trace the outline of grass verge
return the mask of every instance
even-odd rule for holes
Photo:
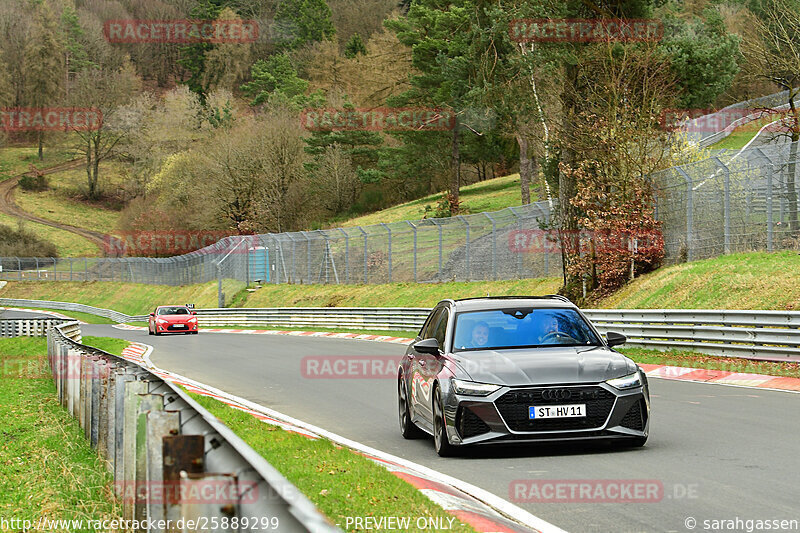
[[[761,252],[732,254],[711,259],[663,267],[628,284],[615,294],[599,302],[597,308],[734,309],[793,310],[800,309],[800,255],[792,250],[773,253]]]
[[[51,189],[41,192],[24,191],[18,188],[15,192],[15,200],[18,206],[25,211],[41,218],[81,228],[94,230],[103,229],[111,233],[117,227],[121,212],[93,206],[69,196],[63,190]]]
[[[731,149],[740,150],[755,136],[758,131],[758,128],[754,129],[744,126],[734,130],[731,134],[709,147],[711,149]]]
[[[0,212],[0,223],[12,228],[18,228],[21,221],[23,228],[40,238],[54,244],[60,257],[94,257],[98,255],[99,251],[98,247],[86,239],[78,235],[68,231],[55,228],[42,224],[22,220]]]
[[[460,188],[460,207],[471,213],[500,210],[510,206],[521,206],[521,195],[519,174],[491,179]],[[329,221],[328,226],[349,227],[410,220],[421,220],[426,214],[425,207],[429,206],[435,211],[438,202],[442,199],[444,193],[438,193],[379,211],[354,218],[348,219],[339,218]]]
[[[114,503],[111,491],[112,479],[103,462],[91,448],[77,422],[58,404],[53,379],[42,372],[46,365],[46,340],[41,338],[0,339],[0,358],[3,372],[0,384],[0,418],[4,421],[0,446],[0,517],[37,520],[43,515],[51,519],[76,520],[112,520],[121,517],[121,509]]]
[[[735,372],[761,374],[777,376],[800,378],[800,363],[791,362],[783,363],[775,362],[753,361],[741,359],[714,356],[688,351],[673,350],[662,352],[637,348],[625,348],[618,350],[638,363],[688,367]]]
[[[122,352],[131,342],[121,339],[106,337],[84,336],[82,339],[82,344],[104,351],[113,355],[121,356]]]
[[[253,292],[242,291],[243,283],[227,280],[223,281],[223,291],[228,295],[237,295],[236,304],[241,307],[297,307],[374,306],[431,307],[444,298],[460,298],[493,295],[542,295],[556,292],[560,284],[560,278],[534,279],[487,282],[452,282],[436,284],[397,283],[380,285],[266,285]],[[19,282],[10,281],[0,292],[0,297],[68,301],[116,310],[131,315],[148,314],[156,305],[194,303],[199,308],[217,308],[217,287],[215,282],[176,287],[110,282],[53,282],[41,281]]]
[[[513,280],[488,282],[452,282],[432,284],[396,283],[377,285],[267,285],[249,295],[243,305],[247,307],[361,307],[432,307],[442,299],[449,298],[453,299],[484,296],[488,293],[494,296],[513,295],[541,295],[554,293],[559,289],[561,282],[560,278],[543,278],[539,279]]]
[[[111,309],[130,315],[140,315],[149,313],[158,305],[194,303],[200,308],[217,307],[217,282],[175,287],[143,284],[108,282],[52,282],[42,281],[18,282],[10,281],[0,292],[0,297],[77,302],[97,307]],[[227,294],[235,294],[243,287],[242,283],[226,279],[223,283],[223,291]]]
[[[192,394],[193,398],[229,427],[276,468],[301,491],[330,519],[344,529],[346,517],[365,516],[411,516],[412,522],[421,517],[442,518],[446,524],[451,516],[412,486],[366,458],[347,449],[339,447],[325,439],[313,440],[267,424],[246,413],[234,409],[214,399]],[[470,526],[461,524],[455,519],[451,532],[474,532]],[[348,531],[363,531],[351,527]]]
[[[90,324],[116,324],[115,321],[102,317],[86,313],[70,311],[66,311],[47,308],[43,308],[25,307],[25,309],[29,309],[34,311],[41,309],[41,310],[54,311],[74,319]]]
[[[40,169],[46,169],[74,159],[77,155],[74,150],[65,145],[47,146],[43,153],[44,160],[40,161],[38,157],[38,146],[18,147],[20,146],[6,147],[0,149],[0,180],[4,180],[22,173],[29,171],[31,164]]]

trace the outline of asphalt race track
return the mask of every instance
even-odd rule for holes
[[[515,503],[539,517],[571,532],[688,531],[684,522],[689,516],[699,521],[696,531],[702,531],[703,519],[800,519],[800,485],[795,480],[800,467],[800,416],[800,394],[715,385],[658,380],[651,380],[652,416],[650,440],[643,449],[620,449],[607,445],[482,448],[458,458],[442,459],[435,454],[431,440],[406,441],[399,434],[396,411],[395,382],[390,379],[309,379],[301,374],[301,359],[307,356],[403,355],[404,346],[385,343],[325,338],[207,333],[194,336],[153,337],[139,331],[120,331],[109,326],[85,325],[83,335],[112,336],[154,345],[152,360],[158,366],[230,392],[344,436],[470,482],[509,500],[509,484],[515,480],[573,480],[592,479],[661,481],[665,490],[661,501],[649,503]]]

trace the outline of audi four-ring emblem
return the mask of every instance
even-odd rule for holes
[[[569,389],[546,389],[542,391],[542,399],[547,400],[569,400],[572,396],[572,391]]]

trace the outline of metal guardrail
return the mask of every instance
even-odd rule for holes
[[[124,519],[153,523],[170,520],[167,527],[140,531],[185,531],[189,520],[194,520],[198,530],[237,531],[338,532],[305,496],[261,456],[181,389],[144,368],[117,356],[79,344],[80,328],[75,321],[48,328],[48,357],[60,402],[79,422],[91,444],[106,462],[115,479],[115,492],[122,502]],[[32,324],[27,331],[38,332]]]
[[[275,327],[304,327],[391,330],[419,330],[431,310],[424,308],[360,308],[334,307],[332,308],[304,308],[196,309],[199,326],[213,326],[236,325]]]
[[[713,355],[776,361],[800,361],[800,312],[732,310],[728,311],[712,310],[584,310],[587,316],[602,333],[613,331],[625,334],[629,339],[627,345],[662,350],[680,349],[691,350]]]
[[[48,328],[52,326],[74,322],[71,320],[54,318],[36,319],[4,319],[0,320],[0,337],[46,337]],[[77,341],[80,342],[80,333],[79,331]]]
[[[0,298],[0,305],[5,306],[18,306],[40,308],[51,310],[69,311],[85,313],[106,318],[120,323],[124,323],[134,321],[148,321],[148,315],[142,315],[132,316],[109,309],[99,308],[83,304],[67,302],[38,300],[6,298]]]
[[[697,310],[589,309],[583,311],[601,332],[615,331],[629,336],[627,345],[662,350],[681,349],[716,355],[778,361],[800,361],[800,311],[740,310]],[[420,330],[430,310],[426,308],[347,308],[343,307],[309,308],[295,308],[221,309],[197,309],[200,327],[241,326],[330,328],[400,331]],[[57,308],[69,311],[70,306],[90,307],[76,304],[0,298],[0,305],[12,305],[46,307],[46,303],[62,304]],[[122,321],[147,320],[146,316],[131,317],[108,310],[97,310],[122,316]]]
[[[800,361],[800,312],[762,311],[674,310],[591,310],[583,311],[602,334],[613,330],[629,337],[628,345],[661,350],[677,349],[694,350],[707,354],[778,361]],[[274,327],[293,327],[395,330],[419,330],[431,310],[423,308],[266,308],[262,309],[213,309],[197,310],[199,325],[205,326],[244,325]]]

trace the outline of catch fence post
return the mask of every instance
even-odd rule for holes
[[[730,209],[730,169],[716,157],[714,159],[717,164],[722,168],[724,177],[724,197],[723,201],[724,229],[724,253],[728,255],[731,251],[731,242]]]
[[[364,284],[368,284],[368,235],[366,231],[361,226],[357,226],[363,236],[364,242],[364,255],[363,259],[364,267]]]
[[[413,232],[413,277],[415,284],[418,280],[417,271],[417,226],[410,221],[406,221],[408,225],[412,228]]]
[[[492,256],[491,260],[492,266],[492,280],[497,280],[497,249],[496,226],[496,220],[487,212],[482,213],[488,218],[492,225]]]
[[[379,223],[386,229],[388,236],[388,282],[391,283],[392,281],[392,231],[386,223]]]
[[[463,215],[458,215],[457,217],[465,226],[465,259],[466,281],[470,281],[470,224]]]
[[[685,179],[687,188],[686,191],[686,235],[687,257],[687,261],[692,261],[694,256],[693,247],[693,181],[690,175],[681,167],[677,165],[676,169]]]

